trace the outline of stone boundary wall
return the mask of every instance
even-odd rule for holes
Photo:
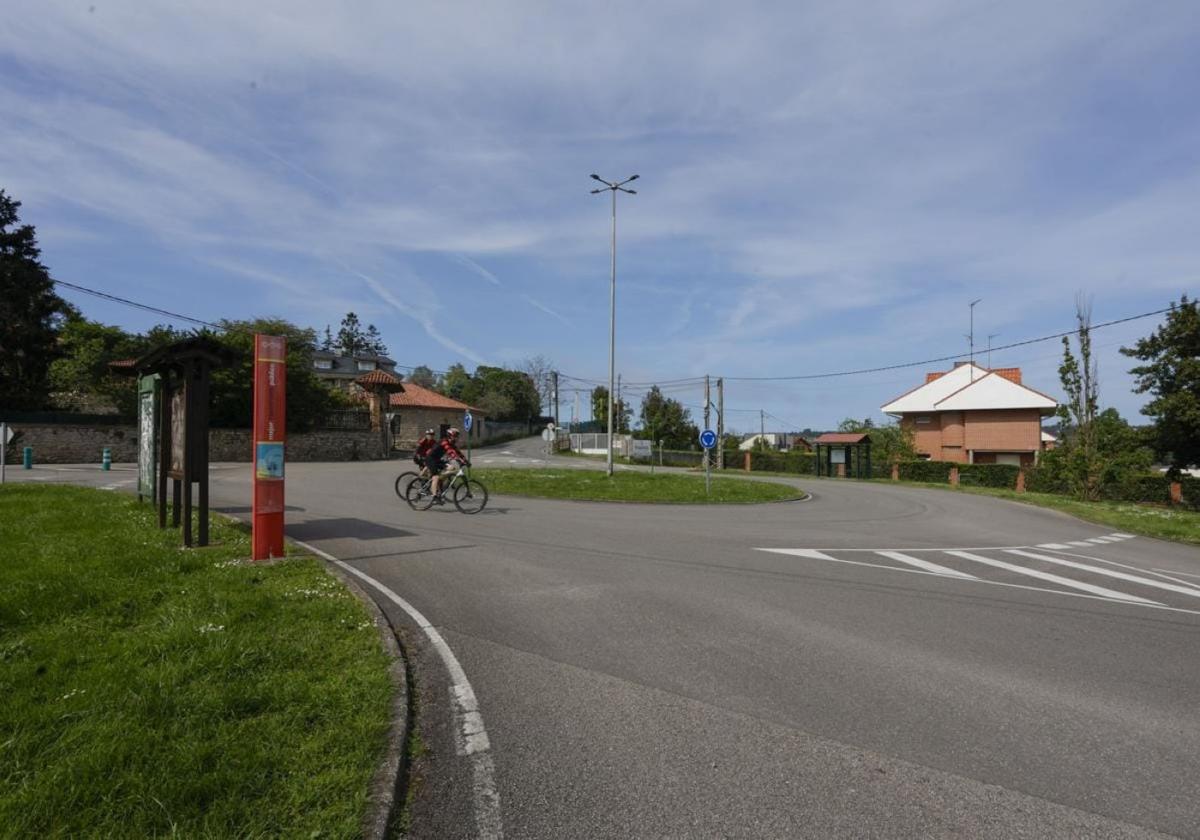
[[[15,436],[6,453],[9,465],[19,464],[24,446],[33,446],[34,464],[100,464],[104,447],[110,448],[114,463],[137,463],[137,430],[135,426],[108,425],[12,423]],[[383,456],[379,433],[370,431],[318,431],[290,434],[286,446],[286,459],[295,462],[380,460]],[[251,430],[209,429],[210,461],[251,462]]]

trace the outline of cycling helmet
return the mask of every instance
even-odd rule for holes
[[[434,435],[436,431],[432,428],[427,428],[424,432],[425,435]]]
[[[457,437],[460,433],[459,429],[455,428],[456,427],[452,427],[447,430],[447,435],[451,437]]]

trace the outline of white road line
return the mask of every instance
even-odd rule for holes
[[[1147,586],[1184,594],[1200,598],[1200,590],[1139,576],[1042,554],[1020,550],[1009,550],[1005,553],[1027,557],[1033,559],[1078,569]]]
[[[406,612],[425,633],[439,654],[451,678],[450,694],[459,740],[457,754],[470,757],[473,771],[473,803],[478,837],[484,840],[501,840],[503,833],[499,795],[495,782],[494,764],[490,754],[490,744],[478,706],[478,701],[461,665],[445,640],[432,624],[414,607],[385,585],[363,572],[323,551],[301,541],[295,540],[296,544],[334,564],[369,584]]]
[[[876,554],[932,572],[937,574],[973,580],[977,580],[975,576],[904,554],[897,551],[877,551]]]
[[[1044,544],[1039,544],[1037,547],[1045,549],[1066,549],[1070,547],[1066,544],[1058,543],[1046,543]]]
[[[1004,569],[1015,573],[1037,578],[1111,599],[1161,606],[1159,602],[1130,595],[1090,584],[1080,582],[1052,574],[964,551],[949,551],[948,554],[965,559]]]
[[[1106,537],[1098,537],[1096,538],[1090,538],[1086,541],[1095,544],[1105,544],[1114,541]]]
[[[1124,533],[1115,533],[1111,535],[1121,539],[1132,539],[1135,535],[1128,534]]]
[[[1135,603],[1124,596],[1113,598],[1030,585],[977,578],[972,581],[963,580],[964,583],[978,584],[1050,594],[1060,596],[1100,601],[1123,606],[1138,607],[1195,615],[1200,615],[1200,611],[1162,605],[1154,602]],[[941,578],[945,580],[960,580],[954,578],[917,569],[881,565],[877,563],[832,557],[819,550],[753,547],[757,551],[825,560],[835,563],[865,567],[871,569]]]
[[[1068,544],[1077,547],[1090,548],[1094,545],[1092,543],[1085,541],[1073,541]]]
[[[1155,571],[1162,572],[1168,574],[1182,575],[1186,577],[1194,577],[1200,579],[1200,575],[1183,572],[1175,571],[1162,570],[1156,568]]]

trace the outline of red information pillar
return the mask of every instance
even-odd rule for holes
[[[285,440],[286,338],[257,334],[255,339],[254,412],[253,421],[254,473],[252,511],[253,560],[261,560],[284,556],[284,446]]]

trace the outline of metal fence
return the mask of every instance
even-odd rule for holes
[[[371,429],[371,414],[369,410],[363,409],[348,409],[328,412],[316,425],[318,429],[326,431],[362,431]]]

